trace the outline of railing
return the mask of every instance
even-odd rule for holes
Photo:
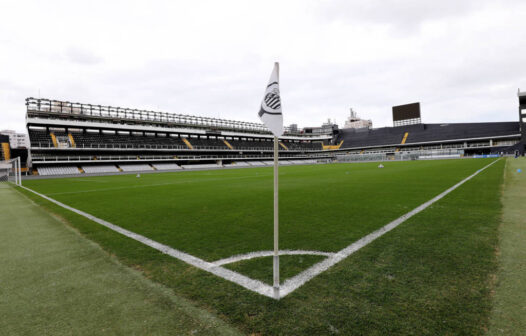
[[[389,161],[393,160],[397,161],[416,160],[423,158],[432,158],[430,157],[438,158],[442,157],[443,158],[460,158],[464,154],[464,150],[452,149],[434,149],[430,150],[418,150],[402,152],[397,152],[390,155],[386,153],[368,153],[358,154],[354,153],[348,154],[337,154],[336,157],[339,162],[373,161]]]
[[[469,146],[466,146],[472,148],[483,147],[488,147],[490,146],[490,142],[486,142],[482,143],[470,143],[466,144]]]
[[[243,147],[230,149],[225,146],[195,146],[191,149],[184,145],[158,145],[138,144],[134,145],[126,144],[92,144],[76,143],[76,147],[67,147],[55,148],[52,142],[31,142],[31,147],[34,149],[45,149],[49,148],[56,149],[65,149],[69,150],[82,149],[154,149],[177,150],[184,150],[188,151],[195,150],[214,150],[237,151],[273,151],[273,147]],[[304,149],[289,149],[289,151],[311,151],[322,150],[320,149],[316,149],[306,148]],[[278,150],[284,151],[283,147]]]
[[[520,142],[518,141],[493,141],[493,146],[512,146]]]
[[[123,156],[119,155],[83,156],[41,156],[37,155],[32,157],[32,161],[35,163],[64,161],[72,162],[87,161],[92,162],[115,161],[148,161],[161,160],[165,161],[188,160],[208,160],[212,159],[217,160],[242,159],[252,159],[271,160],[274,158],[269,155],[265,156],[257,155],[183,155],[175,157],[168,155],[157,155]],[[302,156],[288,154],[284,154],[279,156],[282,158],[296,158]],[[322,157],[326,157],[328,155],[318,154],[306,156],[311,158]]]
[[[237,130],[269,134],[271,133],[264,124],[215,118],[154,111],[107,106],[87,104],[30,97],[26,99],[27,112],[40,113],[49,113],[62,115],[81,116],[92,118],[100,118],[120,120],[128,120],[172,124],[193,127],[207,127],[213,129],[226,129]],[[300,135],[301,133],[296,130],[289,127],[285,127],[285,134],[295,134]]]

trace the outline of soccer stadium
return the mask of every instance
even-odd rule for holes
[[[33,175],[52,176],[130,172],[145,172],[272,166],[273,150],[272,135],[264,125],[255,123],[97,105],[43,99],[27,98],[27,126],[30,142],[29,154],[22,153],[25,168]],[[459,124],[424,124],[420,122],[420,103],[393,107],[393,121],[396,127],[338,129],[337,124],[301,129],[287,128],[279,143],[280,165],[312,164],[336,161],[371,161],[470,157],[477,155],[524,154],[524,130],[521,135],[523,118],[520,114],[518,122],[467,123]],[[523,94],[519,92],[520,99],[526,99]]]
[[[526,93],[518,92],[519,120],[502,122],[422,124],[420,103],[392,106],[393,126],[378,128],[341,128],[327,123],[320,127],[285,127],[277,143],[265,124],[36,98],[26,98],[26,124],[29,137],[29,149],[10,148],[8,136],[1,137],[3,162],[1,169],[4,193],[16,187],[18,195],[43,210],[27,216],[56,218],[142,277],[172,291],[186,303],[219,316],[213,328],[186,311],[192,330],[205,334],[270,334],[310,335],[341,334],[459,334],[480,334],[487,325],[494,299],[495,276],[500,262],[495,252],[499,245],[499,228],[505,208],[522,209],[521,204],[501,205],[501,199],[526,187],[523,176],[526,129]],[[272,251],[277,231],[273,231],[272,171],[279,166],[279,250]],[[82,280],[76,279],[67,289],[71,301],[82,300]],[[59,252],[68,255],[69,269],[84,262],[74,247]],[[13,197],[11,219],[15,222],[21,209]],[[55,309],[52,304],[35,301],[35,309]],[[100,278],[104,296],[110,281]],[[45,262],[28,267],[48,267]],[[134,309],[153,309],[148,304]],[[158,326],[165,328],[169,323],[163,320]],[[137,327],[145,333],[156,331]],[[130,315],[141,319],[136,310]]]
[[[408,0],[384,1],[307,0],[85,1],[0,1],[0,336],[138,335],[227,336],[526,336],[526,72],[521,71],[526,50],[526,1],[485,0],[432,2]]]

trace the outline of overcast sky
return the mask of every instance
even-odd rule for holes
[[[257,113],[274,61],[280,61],[281,93],[285,124],[297,123],[301,126],[316,126],[330,118],[342,125],[352,106],[362,118],[373,119],[374,127],[391,126],[391,106],[420,101],[422,106],[422,120],[426,122],[518,121],[516,88],[526,89],[526,1],[445,0],[439,1],[367,0],[299,1],[110,1],[22,1],[0,0],[0,129],[25,130],[25,97],[38,97],[87,103],[146,109],[248,121],[259,121]]]

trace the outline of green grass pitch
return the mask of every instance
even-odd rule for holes
[[[83,234],[129,265],[141,270],[145,275],[172,288],[177,293],[216,313],[243,331],[249,333],[276,334],[435,334],[480,333],[489,320],[491,280],[496,266],[495,250],[500,209],[499,191],[504,164],[501,160],[424,211],[309,282],[280,301],[266,298],[163,254],[26,192],[34,200],[67,220]],[[254,168],[211,171],[132,175],[36,180],[25,181],[25,186],[73,207],[209,262],[239,254],[272,249],[272,168]],[[486,159],[436,161],[387,162],[382,170],[375,163],[293,166],[280,167],[280,249],[336,252],[432,198],[491,162]],[[271,258],[260,258],[226,265],[235,271],[269,283],[272,275]],[[318,256],[283,256],[281,268],[284,278],[295,275],[323,258]]]

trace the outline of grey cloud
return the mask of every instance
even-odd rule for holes
[[[71,62],[80,64],[85,65],[95,65],[100,63],[104,60],[95,54],[95,53],[89,50],[83,48],[77,47],[70,47],[65,50],[64,54],[67,60],[71,61]]]
[[[239,22],[222,21],[206,27],[207,13],[202,13],[200,34],[186,29],[188,22],[163,21],[163,31],[174,32],[161,37],[149,31],[132,39],[119,39],[121,32],[135,29],[133,20],[120,20],[118,24],[111,18],[117,14],[121,19],[129,15],[126,8],[99,18],[97,25],[83,31],[72,25],[72,31],[56,42],[69,47],[61,52],[35,40],[30,30],[17,37],[17,48],[6,44],[0,59],[9,66],[0,76],[0,124],[17,121],[23,129],[25,96],[35,96],[39,87],[44,97],[91,103],[259,122],[256,112],[274,60],[281,61],[281,84],[285,122],[308,126],[318,125],[330,117],[342,124],[351,106],[363,117],[373,119],[375,126],[391,125],[391,105],[422,101],[424,122],[454,122],[504,120],[516,120],[516,87],[526,88],[526,74],[520,70],[526,49],[520,42],[526,38],[522,20],[526,12],[526,6],[517,1],[495,2],[487,0],[475,1],[375,1],[361,2],[336,0],[332,1],[280,2],[279,29],[260,25],[257,11],[239,13],[244,19]],[[85,38],[106,35],[107,43],[77,46],[78,33]],[[142,19],[144,27],[154,26],[156,18],[163,15],[150,6],[149,16]],[[436,31],[421,28],[431,21],[438,27]],[[228,1],[224,5],[225,12],[236,3]],[[51,35],[44,25],[41,35]],[[237,29],[241,21],[243,30],[236,34]],[[116,39],[123,42],[117,46],[112,43]],[[95,13],[102,4],[92,6]],[[487,8],[499,8],[494,14]],[[488,16],[477,17],[482,11]],[[138,5],[135,11],[143,13]]]
[[[503,6],[512,6],[515,4],[520,4],[521,0],[508,0],[497,2],[489,0],[446,0],[438,1],[416,0],[383,0],[357,1],[338,0],[334,1],[327,1],[317,2],[318,10],[324,18],[328,21],[340,20],[351,24],[355,21],[357,24],[370,23],[382,25],[387,25],[406,34],[412,31],[416,32],[424,22],[432,20],[441,20],[451,18],[458,18],[475,11],[479,11],[491,5],[500,4]]]

